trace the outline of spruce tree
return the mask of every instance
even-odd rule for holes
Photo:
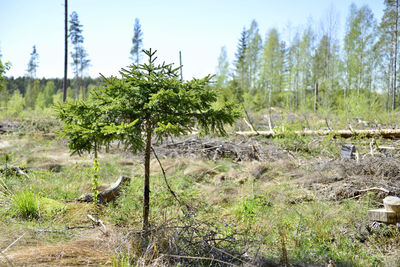
[[[174,69],[171,64],[156,64],[155,50],[144,51],[148,58],[147,63],[138,65],[134,64],[120,71],[121,78],[114,77],[104,78],[104,86],[94,89],[91,93],[91,102],[81,102],[58,106],[58,115],[65,123],[64,134],[69,140],[69,147],[75,152],[92,151],[108,144],[113,140],[119,140],[129,150],[133,153],[144,150],[144,180],[143,203],[143,231],[147,232],[149,228],[150,194],[150,155],[154,139],[161,141],[170,136],[176,136],[192,132],[195,128],[199,127],[203,133],[218,132],[224,135],[224,123],[232,124],[239,115],[236,105],[232,103],[226,103],[216,108],[214,104],[217,99],[217,92],[208,85],[212,76],[183,82],[179,77],[179,68]]]
[[[240,89],[239,91],[244,92],[248,91],[249,87],[248,81],[247,79],[248,63],[247,59],[248,47],[248,33],[245,27],[244,27],[241,33],[241,36],[238,43],[237,47],[237,51],[235,55],[236,59],[234,63],[235,69],[235,78],[238,82]]]
[[[28,64],[27,72],[29,77],[34,78],[36,78],[36,73],[38,66],[38,58],[39,56],[36,49],[36,47],[34,44],[32,51],[30,55],[31,56],[29,61]]]
[[[139,64],[140,58],[140,54],[142,49],[143,43],[143,33],[141,29],[141,25],[138,18],[135,18],[134,31],[133,37],[132,40],[132,47],[130,52],[131,56],[131,59],[137,64]]]

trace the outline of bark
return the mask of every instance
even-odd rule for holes
[[[144,181],[143,204],[143,223],[142,228],[143,232],[147,232],[149,228],[149,209],[150,205],[149,201],[150,189],[150,162],[151,144],[151,140],[152,132],[151,128],[152,126],[150,121],[148,118],[146,125],[146,140],[145,159],[144,166],[145,170]]]
[[[64,104],[66,100],[67,90],[67,74],[68,56],[68,0],[65,0],[65,34],[64,39],[65,37],[64,43],[65,41],[64,56],[64,72],[63,91],[63,102]]]

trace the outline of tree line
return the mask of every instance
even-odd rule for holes
[[[286,39],[275,27],[267,31],[265,38],[261,36],[257,21],[253,20],[249,27],[244,27],[239,38],[233,63],[228,60],[226,48],[222,48],[218,61],[217,72],[214,80],[221,100],[234,100],[242,103],[245,108],[256,111],[275,106],[297,110],[321,112],[368,112],[372,113],[396,110],[399,100],[397,96],[398,78],[399,0],[384,0],[385,9],[379,23],[370,8],[366,5],[359,7],[354,4],[350,5],[343,38],[338,39],[338,18],[333,10],[327,13],[317,29],[311,22],[305,25],[285,31]],[[83,28],[76,12],[72,12],[69,21],[68,36],[72,49],[70,53],[74,77],[68,84],[68,96],[73,99],[84,99],[90,89],[90,85],[95,86],[99,83],[95,78],[88,82],[87,70],[90,66],[90,59],[84,47]],[[4,107],[17,89],[24,99],[26,108],[36,108],[37,89],[44,95],[46,86],[42,83],[35,86],[36,72],[39,65],[39,56],[34,45],[24,81],[32,81],[27,83],[11,78],[1,82],[6,89],[0,101]],[[130,57],[133,62],[139,63],[143,46],[143,34],[139,20],[135,18]],[[55,88],[60,88],[54,79]]]
[[[222,47],[218,61],[215,85],[220,88],[221,99],[235,99],[244,103],[247,108],[255,110],[276,106],[299,110],[342,112],[351,109],[363,109],[367,111],[391,111],[397,108],[399,100],[397,96],[398,78],[398,47],[399,0],[385,0],[384,15],[378,23],[371,9],[366,5],[358,7],[354,4],[350,5],[345,25],[345,32],[342,41],[337,37],[338,25],[337,17],[333,10],[326,14],[317,31],[310,22],[307,26],[290,29],[291,35],[284,40],[281,33],[275,28],[269,29],[264,40],[260,34],[257,22],[253,20],[250,26],[242,30],[238,43],[234,61],[229,63],[226,48]]]
[[[5,73],[13,66],[10,62],[2,63],[0,54],[0,107],[7,109],[9,114],[13,115],[17,115],[23,110],[43,110],[50,107],[57,102],[63,102],[63,88],[65,83],[66,89],[66,99],[73,100],[85,99],[89,95],[89,91],[100,84],[101,78],[92,78],[87,75],[90,64],[89,56],[84,47],[83,26],[80,22],[77,12],[73,11],[70,15],[69,20],[69,26],[67,30],[67,37],[69,42],[72,47],[70,54],[72,60],[70,64],[74,75],[73,79],[67,79],[65,80],[56,78],[50,79],[43,78],[38,80],[37,75],[37,70],[39,67],[39,56],[36,45],[33,45],[29,60],[27,65],[26,74],[22,77],[5,77]],[[132,47],[130,51],[130,57],[132,61],[139,65],[143,46],[143,35],[140,22],[136,17],[134,25],[134,31],[132,41]]]

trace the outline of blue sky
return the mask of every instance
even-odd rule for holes
[[[182,50],[183,70],[184,79],[214,74],[221,47],[227,46],[229,60],[233,61],[238,39],[244,26],[249,27],[253,18],[258,22],[261,36],[265,39],[266,32],[273,27],[277,27],[283,38],[288,38],[289,34],[294,32],[296,27],[305,26],[311,17],[316,31],[320,30],[320,21],[326,20],[328,10],[333,6],[338,18],[338,38],[342,37],[349,6],[353,2],[359,7],[367,3],[379,22],[383,12],[383,0],[334,0],[201,0],[154,0],[150,1],[124,0],[69,0],[69,13],[76,11],[83,26],[84,46],[88,53],[91,64],[88,74],[95,78],[101,73],[106,76],[117,75],[120,69],[130,64],[129,54],[133,32],[134,18],[139,18],[142,26],[144,48],[157,49],[159,58],[167,63],[179,63],[179,50]],[[36,45],[39,56],[39,65],[36,77],[63,77],[64,27],[64,0],[0,0],[0,49],[4,60],[13,64],[6,76],[22,76],[26,73],[27,65],[33,45]],[[69,65],[69,77],[73,76]]]

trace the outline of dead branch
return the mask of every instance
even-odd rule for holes
[[[179,204],[181,206],[183,206],[183,204],[179,199],[176,194],[171,188],[166,177],[166,174],[164,169],[159,159],[157,154],[156,153],[154,148],[152,146],[151,148],[155,157],[158,162],[163,174],[164,180],[165,183],[168,189],[171,194]],[[184,206],[186,206],[189,210],[189,207],[186,203]]]
[[[162,254],[161,255],[168,257],[183,258],[187,259],[202,260],[208,260],[212,262],[213,261],[219,262],[227,265],[239,267],[239,265],[234,264],[217,259],[213,258],[204,257],[186,256],[180,255]]]
[[[102,221],[101,219],[96,219],[92,216],[89,214],[86,216],[92,221],[94,225],[101,225],[103,227],[104,231],[100,229],[100,230],[103,234],[107,234],[107,229],[105,225]]]
[[[27,233],[23,233],[22,235],[15,240],[8,246],[2,251],[0,252],[3,253],[4,253],[16,243]]]
[[[384,188],[380,187],[371,187],[373,188],[369,188],[356,191],[359,193],[360,193],[372,191],[380,191],[384,192],[388,194],[390,193],[390,191]]]

